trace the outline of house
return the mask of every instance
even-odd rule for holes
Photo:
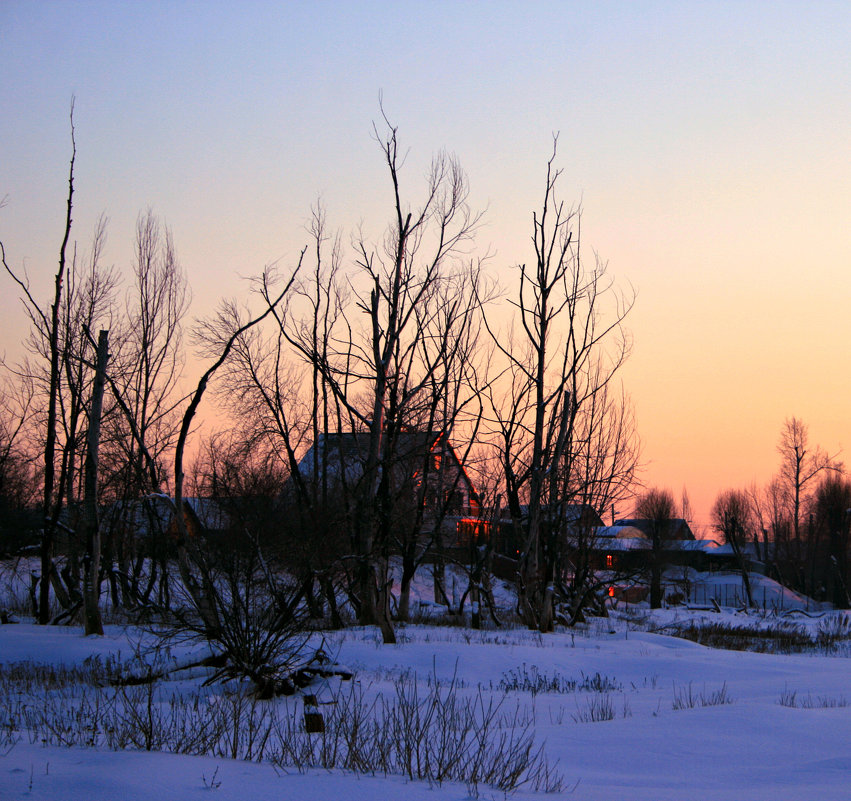
[[[455,540],[447,536],[447,544],[463,545],[489,535],[489,523],[481,519],[481,500],[457,453],[442,432],[414,430],[405,430],[396,434],[380,460],[377,480],[381,481],[384,471],[390,471],[390,488],[395,514],[402,520],[410,520],[422,507],[424,528],[432,527],[437,521],[445,532],[451,532]],[[363,486],[371,432],[322,433],[298,462],[299,477],[308,491],[324,481],[331,496],[357,498],[362,492],[371,495],[373,491]],[[292,481],[287,488],[290,495],[296,491]]]
[[[616,569],[621,571],[640,570],[648,565],[652,548],[652,521],[641,519],[618,519],[614,525],[597,529],[594,547],[598,554],[597,562],[601,568]],[[688,567],[700,572],[710,572],[718,570],[735,570],[739,568],[739,562],[731,546],[711,539],[696,539],[687,521],[683,519],[672,519],[667,534],[662,543],[662,559],[669,566]],[[750,568],[760,572],[765,568],[757,559],[752,545],[748,544],[744,550]]]
[[[556,530],[565,540],[566,547],[570,547],[571,540],[585,539],[604,524],[601,517],[591,505],[586,503],[556,503],[542,505],[540,518],[543,531]],[[511,558],[516,558],[525,546],[525,534],[518,533],[507,508],[502,508],[500,515],[498,530],[496,535],[497,549],[502,554]],[[524,530],[528,521],[528,504],[520,504],[521,524]]]

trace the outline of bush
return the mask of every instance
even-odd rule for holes
[[[851,639],[851,617],[843,613],[837,613],[826,617],[819,621],[816,636],[816,640],[819,646],[829,651],[835,649],[840,642]]]
[[[157,609],[157,625],[150,630],[164,642],[194,641],[207,642],[220,668],[212,679],[247,679],[252,682],[259,697],[268,698],[278,694],[291,694],[296,690],[294,675],[316,656],[308,653],[308,611],[304,602],[305,584],[294,579],[290,573],[269,562],[256,543],[246,542],[226,554],[203,554],[195,542],[181,561],[180,582],[174,592],[171,607]]]
[[[22,734],[47,745],[151,750],[268,762],[287,769],[345,769],[360,773],[394,774],[431,782],[456,781],[465,782],[474,796],[483,784],[507,793],[524,785],[538,791],[558,792],[564,783],[535,741],[531,721],[518,721],[517,709],[504,714],[501,703],[487,700],[481,692],[463,697],[454,679],[445,684],[430,678],[424,692],[414,673],[401,676],[392,695],[370,698],[359,684],[353,683],[323,710],[323,731],[307,733],[302,715],[307,706],[316,711],[314,699],[262,701],[254,693],[240,690],[215,696],[208,685],[180,694],[168,691],[161,680],[138,686],[101,687],[102,680],[122,672],[100,664],[52,675],[52,666],[0,666],[0,731],[9,743]]]

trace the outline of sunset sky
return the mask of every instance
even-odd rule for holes
[[[68,109],[75,95],[77,140],[75,237],[85,247],[98,214],[110,216],[108,262],[128,267],[137,213],[150,206],[168,221],[192,288],[196,316],[210,311],[220,297],[245,293],[239,277],[255,274],[272,261],[291,265],[307,239],[304,228],[312,204],[321,197],[332,226],[380,235],[390,216],[390,188],[370,126],[379,116],[379,94],[409,154],[404,177],[414,200],[431,155],[442,147],[456,154],[469,175],[472,207],[486,212],[474,253],[491,253],[487,268],[507,284],[514,264],[530,259],[531,213],[540,203],[553,132],[558,132],[563,198],[583,207],[583,239],[639,297],[629,322],[636,346],[623,378],[635,404],[648,484],[687,489],[702,524],[719,489],[766,483],[777,467],[776,445],[784,419],[795,415],[809,424],[812,441],[849,461],[851,377],[851,4],[847,2],[532,2],[96,3],[1,0],[0,13],[0,235],[12,267],[26,266],[38,296],[47,299],[61,241],[69,150]],[[10,279],[0,276],[1,350],[14,359],[27,326]]]

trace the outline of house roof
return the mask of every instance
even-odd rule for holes
[[[361,432],[340,432],[320,433],[317,439],[317,445],[321,448],[327,447],[329,453],[334,452],[338,454],[355,455],[365,457],[371,441],[372,432],[367,431]],[[412,430],[397,432],[394,439],[396,453],[402,458],[425,454],[431,451],[437,442],[442,436],[441,432]]]
[[[687,521],[681,518],[673,518],[668,521],[669,528],[667,539],[682,540],[695,540],[695,537]],[[647,536],[651,536],[653,529],[654,521],[647,519],[633,518],[631,519],[620,519],[615,521],[615,526],[630,526],[639,529]]]
[[[604,539],[647,539],[642,531],[635,527],[627,525],[615,525],[613,526],[599,526],[596,532],[596,537]]]
[[[319,454],[318,464],[322,464],[323,457],[327,457],[327,468],[330,475],[355,483],[361,478],[370,445],[371,432],[340,432],[321,434],[299,461],[299,471],[307,480],[313,476],[315,453]],[[395,434],[393,452],[393,469],[412,477],[423,469],[423,465],[430,455],[449,457],[458,469],[468,493],[478,502],[478,495],[457,454],[441,431],[407,430]]]
[[[587,526],[599,527],[603,526],[603,522],[597,511],[589,504],[585,503],[567,503],[563,504],[543,504],[539,507],[545,516],[552,509],[557,513],[561,513],[562,518],[567,522],[573,524],[580,523]],[[524,517],[528,515],[529,504],[520,504],[521,513]]]
[[[111,505],[102,519],[103,523],[107,524],[120,522],[132,528],[139,535],[157,534],[165,532],[174,516],[174,503],[172,498],[162,493],[132,500],[119,500]],[[190,497],[182,499],[184,503],[189,506],[202,525],[209,531],[226,529],[229,524],[228,516],[216,499]]]
[[[623,537],[619,538],[615,537],[608,539],[604,542],[598,543],[598,549],[606,552],[643,551],[650,550],[652,546],[647,538],[641,536],[639,537]]]

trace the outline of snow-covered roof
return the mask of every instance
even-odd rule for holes
[[[602,526],[597,529],[595,533],[598,538],[603,539],[642,539],[646,540],[644,533],[639,529],[632,526],[624,525],[615,525],[611,526]]]
[[[164,533],[174,516],[174,503],[172,498],[163,494],[155,494],[139,499],[117,501],[111,505],[102,519],[102,523],[106,525],[122,524],[134,530],[138,535],[159,534]],[[227,528],[229,524],[228,516],[217,500],[205,498],[190,497],[182,499],[191,509],[203,526],[209,531],[221,530]]]
[[[598,547],[602,550],[610,552],[643,551],[650,550],[652,546],[650,542],[644,537],[613,537],[600,543]]]

